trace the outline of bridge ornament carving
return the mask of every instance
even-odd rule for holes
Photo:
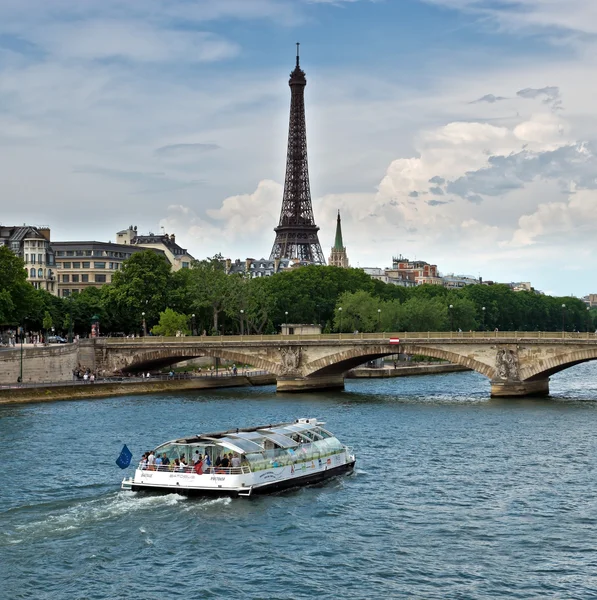
[[[287,347],[282,347],[278,348],[281,356],[282,370],[282,375],[293,375],[298,374],[301,361],[302,354],[300,346],[289,346]]]
[[[506,348],[498,348],[495,361],[495,367],[498,378],[505,380],[520,380],[519,365],[519,359],[517,350]]]

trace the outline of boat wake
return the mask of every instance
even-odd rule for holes
[[[159,496],[120,491],[109,495],[100,497],[87,501],[79,502],[52,510],[48,516],[42,520],[32,520],[24,523],[20,522],[0,533],[0,546],[19,543],[36,539],[66,535],[71,532],[86,528],[101,522],[124,518],[133,513],[148,511],[153,512],[165,507],[171,507],[187,501],[186,497],[175,494]]]

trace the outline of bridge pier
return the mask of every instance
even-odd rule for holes
[[[294,392],[313,391],[329,389],[344,389],[344,374],[338,375],[329,375],[313,377],[287,376],[277,376],[277,392]]]
[[[496,380],[491,380],[491,397],[510,397],[533,396],[545,396],[549,395],[549,378],[527,381],[518,381]]]

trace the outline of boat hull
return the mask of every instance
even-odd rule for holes
[[[326,469],[290,478],[285,478],[245,488],[209,488],[161,485],[154,485],[146,483],[140,484],[132,483],[128,485],[123,484],[123,489],[139,492],[147,492],[167,494],[172,493],[196,497],[249,497],[255,495],[261,495],[320,483],[332,478],[351,473],[354,469],[355,458],[343,464]]]

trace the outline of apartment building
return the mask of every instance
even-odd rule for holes
[[[195,259],[188,252],[188,251],[177,244],[175,234],[169,234],[165,233],[159,234],[150,233],[146,234],[139,234],[136,226],[131,226],[127,229],[117,232],[116,237],[116,241],[118,244],[149,248],[163,252],[170,263],[174,272],[183,268],[190,268],[191,262]]]
[[[0,245],[6,246],[15,254],[23,259],[27,275],[27,280],[37,289],[43,289],[53,294],[57,294],[57,285],[54,261],[54,255],[50,243],[50,229],[46,227],[24,226],[0,226]]]
[[[111,283],[114,273],[121,269],[123,261],[131,257],[135,253],[147,250],[145,247],[93,241],[70,241],[65,242],[51,242],[54,253],[57,283],[57,294],[61,297],[67,297],[79,293],[88,287],[99,287]],[[156,253],[164,255],[163,251],[152,249]]]

